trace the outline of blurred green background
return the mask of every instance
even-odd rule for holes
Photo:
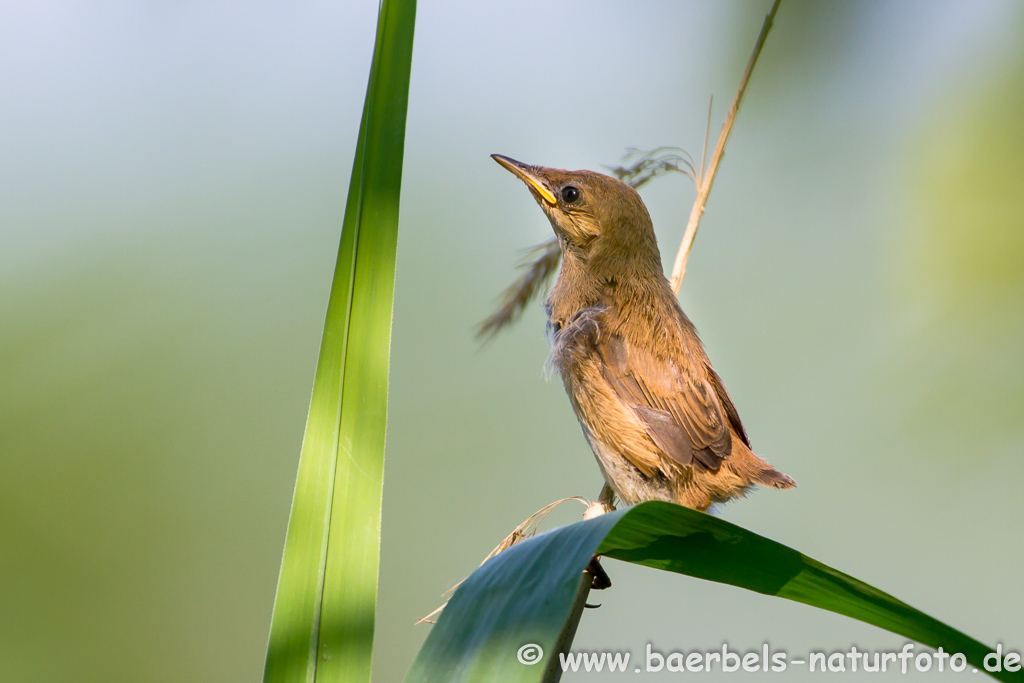
[[[0,681],[253,681],[261,675],[277,573],[371,53],[376,2],[76,3],[56,0],[0,6]],[[1010,1],[809,3],[785,0],[754,76],[696,242],[681,297],[739,408],[756,449],[800,483],[792,493],[759,492],[721,515],[862,578],[982,640],[1024,650],[1024,545],[1024,16],[1024,4]],[[617,162],[627,146],[679,145],[699,154],[711,94],[715,137],[769,2],[522,2],[420,2],[410,99],[396,297],[375,680],[399,680],[430,627],[413,625],[518,522],[557,497],[598,494],[601,479],[559,383],[544,381],[543,313],[534,305],[514,331],[479,349],[472,330],[515,274],[516,251],[547,238],[550,227],[524,188],[487,157],[493,151],[549,166],[598,169]],[[845,618],[735,589],[609,561],[614,587],[582,621],[575,648],[628,650],[759,649],[762,643],[790,652],[900,649],[903,639]],[[656,180],[643,190],[670,265],[693,199],[682,176]],[[551,520],[573,522],[583,509],[564,507]]]

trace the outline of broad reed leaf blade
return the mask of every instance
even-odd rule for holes
[[[778,543],[710,515],[666,502],[649,502],[550,531],[510,548],[478,568],[456,591],[427,638],[408,675],[406,681],[557,681],[560,669],[556,644],[572,612],[576,587],[593,553],[629,562],[727,584],[799,602],[854,618],[950,653],[964,653],[969,664],[984,672],[984,656],[995,650],[867,584]],[[538,644],[544,651],[544,658],[537,664],[522,664],[516,654],[526,644]],[[1024,681],[1024,672],[1003,671],[990,674],[1000,681]]]
[[[375,47],[348,195],[335,274],[332,285],[301,454],[274,609],[264,675],[264,682],[370,680],[379,555],[382,482],[399,203],[416,0],[384,0],[380,6]]]

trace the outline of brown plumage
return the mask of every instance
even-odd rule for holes
[[[637,191],[617,179],[590,171],[568,171],[527,165],[496,154],[493,158],[524,181],[550,221],[562,252],[562,266],[547,303],[552,341],[551,362],[560,373],[578,419],[612,491],[627,505],[654,499],[676,502],[699,510],[744,494],[756,483],[786,489],[796,483],[753,453],[737,412],[718,374],[713,370],[692,323],[683,312],[664,275],[651,219]]]

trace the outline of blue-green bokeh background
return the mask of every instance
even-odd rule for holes
[[[0,679],[14,681],[253,681],[260,676],[287,516],[373,43],[375,2],[78,3],[54,1],[0,4]],[[750,87],[704,218],[681,297],[739,408],[756,449],[800,483],[792,493],[761,492],[722,511],[725,517],[862,578],[984,641],[1023,649],[1024,255],[1024,5],[1013,1],[811,3],[785,0]],[[399,680],[429,628],[413,625],[519,521],[554,498],[597,494],[601,480],[558,382],[544,382],[543,313],[535,305],[513,331],[481,350],[472,330],[513,275],[517,250],[545,239],[550,229],[523,187],[487,157],[495,151],[545,166],[600,169],[632,146],[680,145],[699,153],[710,95],[716,135],[768,2],[447,2],[420,2],[409,107],[395,310],[375,680]],[[739,590],[608,562],[615,586],[582,622],[575,646],[623,650],[759,649],[764,641],[795,656],[810,650],[899,649],[903,639],[841,617]],[[643,190],[670,264],[693,198],[685,178],[658,179]],[[572,522],[580,511],[566,508],[551,519]]]

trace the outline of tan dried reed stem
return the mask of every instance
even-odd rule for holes
[[[531,515],[521,523],[508,535],[485,557],[480,566],[500,553],[528,538],[532,537],[537,533],[539,526],[553,510],[563,503],[571,500],[579,502],[589,507],[590,501],[583,497],[575,496],[561,499],[548,504]],[[420,619],[415,623],[436,623],[431,619],[442,612],[448,601],[424,617]],[[463,580],[446,590],[445,595],[450,595],[460,586]]]
[[[724,154],[725,146],[731,131],[750,77],[772,25],[781,0],[775,0],[771,9],[767,15],[721,131],[709,165],[705,173],[703,166],[703,158],[697,193],[680,247],[675,260],[670,281],[673,291],[678,294],[686,269],[687,260],[719,165]]]

